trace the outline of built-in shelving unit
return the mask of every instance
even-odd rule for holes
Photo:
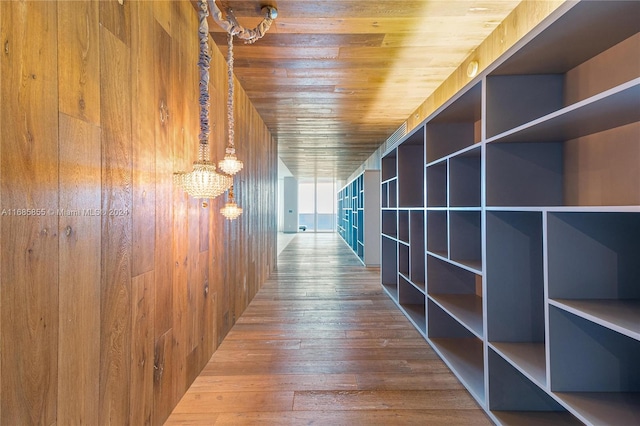
[[[640,424],[640,168],[640,2],[617,1],[564,3],[532,32],[386,152],[382,159],[382,286],[497,424],[606,424],[619,425]]]
[[[366,266],[374,267],[380,265],[380,216],[381,200],[379,195],[380,183],[380,171],[374,170],[366,170],[350,182],[337,193],[337,232],[351,248]]]

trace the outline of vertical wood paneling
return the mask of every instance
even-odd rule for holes
[[[58,2],[58,51],[60,127],[60,142],[59,195],[60,209],[81,214],[74,216],[65,216],[59,218],[59,302],[60,316],[58,374],[58,424],[99,424],[100,312],[95,306],[100,306],[101,215],[95,211],[101,208],[101,176],[100,119],[100,92],[99,7],[96,1],[78,3]]]
[[[174,116],[178,110],[169,101],[168,96],[170,84],[170,64],[172,40],[159,24],[153,25],[155,66],[155,90],[154,97],[157,110],[155,122],[156,157],[155,200],[156,234],[155,245],[155,324],[154,408],[154,424],[158,424],[169,415],[172,406],[173,394],[172,354],[173,296],[173,271],[174,267],[172,247],[173,189],[171,177],[174,171],[172,133]]]
[[[186,385],[186,367],[188,328],[187,308],[188,304],[188,214],[189,198],[180,188],[173,186],[172,228],[172,258],[173,272],[172,326],[173,330],[171,368],[173,377],[172,404],[176,403]],[[185,44],[184,39],[172,38],[171,43],[169,98],[170,110],[175,112],[171,117],[170,126],[174,144],[173,171],[189,170],[191,166],[188,160],[190,158],[189,145],[191,134],[186,127],[184,119],[188,106],[182,91],[194,90],[187,85],[187,72],[183,65],[186,61]],[[186,31],[187,26],[186,22],[185,9],[182,4],[174,3],[174,29]]]
[[[130,4],[132,29],[131,34],[132,43],[131,56],[132,76],[131,80],[132,88],[131,92],[132,126],[131,132],[133,149],[132,154],[133,169],[132,206],[132,277],[153,270],[155,258],[155,182],[155,162],[156,158],[155,147],[155,121],[159,116],[159,110],[155,105],[155,56],[154,52],[155,34],[148,29],[155,27],[151,2],[134,2]]]
[[[59,88],[60,92],[59,103],[60,112],[97,125],[100,121],[100,76],[99,23],[99,3],[95,0],[81,2],[58,2],[58,36]]]
[[[46,216],[0,216],[1,275],[0,312],[0,424],[162,424],[270,272],[275,259],[275,222],[271,223],[276,182],[276,144],[241,89],[237,96],[236,128],[242,139],[238,151],[246,167],[235,183],[246,215],[229,223],[219,213],[225,197],[216,198],[205,210],[172,184],[172,172],[189,169],[197,156],[198,115],[197,14],[192,2],[63,2],[0,2],[0,92],[3,98],[0,113],[0,206],[6,209],[45,208]],[[223,156],[226,142],[226,63],[217,47],[211,41],[211,156],[215,161]]]
[[[57,34],[56,3],[3,2],[1,6],[2,48],[2,85],[0,119],[2,123],[1,144],[1,189],[2,209],[7,209],[1,220],[2,237],[0,299],[2,317],[0,335],[0,344],[2,377],[1,424],[52,424],[56,419],[57,386],[58,312],[58,244],[56,211],[58,207],[58,113]]]
[[[60,210],[78,213],[78,215],[59,217],[59,300],[60,306],[58,404],[58,424],[98,424],[100,353],[100,302],[101,215],[95,211],[100,209],[101,169],[100,128],[65,114],[60,114],[60,170],[59,183]]]
[[[131,369],[130,400],[130,425],[148,425],[152,423],[154,396],[154,329],[153,325],[154,313],[154,293],[153,288],[155,281],[154,272],[150,271],[132,279],[132,291],[131,304],[132,320],[131,343],[131,354],[132,364]]]
[[[122,41],[125,45],[130,46],[131,29],[130,6],[131,1],[117,0],[104,0],[99,1],[100,7],[100,23],[116,37]]]
[[[173,372],[172,367],[173,363],[172,359],[173,355],[172,347],[173,335],[173,330],[171,329],[156,339],[154,351],[154,403],[153,424],[162,424],[170,414],[175,404],[173,401]]]
[[[153,27],[154,32],[155,76],[155,90],[154,97],[157,110],[155,114],[156,166],[155,189],[155,216],[156,220],[155,255],[156,281],[156,317],[155,321],[156,339],[165,333],[172,327],[172,249],[171,245],[172,233],[168,232],[172,225],[172,214],[173,194],[172,175],[174,171],[172,142],[173,116],[178,112],[174,105],[169,106],[168,94],[170,82],[170,56],[171,49],[165,48],[172,45],[170,36],[156,23]]]
[[[132,182],[131,135],[130,49],[103,26],[101,30],[101,113],[102,135],[102,208],[105,214],[102,218],[101,332],[100,381],[100,422],[104,424],[126,424],[129,419],[130,389],[131,323],[131,186]]]

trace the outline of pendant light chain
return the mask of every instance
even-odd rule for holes
[[[209,13],[206,1],[201,1],[199,4],[201,11],[199,14],[200,25],[199,26],[199,48],[200,48],[198,65],[200,74],[199,87],[199,103],[200,109],[199,160],[204,161],[209,161],[210,157],[208,146],[208,141],[210,133],[209,116],[210,97],[208,89],[209,85],[209,79],[210,59],[208,42],[209,32],[209,28],[207,19]]]
[[[227,102],[228,134],[228,145],[227,152],[231,154],[235,153],[234,136],[234,76],[233,40],[234,33],[230,32],[228,38],[228,53],[227,57],[228,67],[228,98]]]

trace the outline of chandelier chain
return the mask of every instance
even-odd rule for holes
[[[234,103],[234,75],[233,42],[234,33],[233,31],[229,33],[228,40],[228,52],[227,56],[228,68],[228,94],[227,107],[228,129],[228,142],[229,148],[234,149]]]
[[[208,42],[209,32],[209,28],[207,20],[209,13],[206,0],[199,3],[200,8],[199,19],[199,45],[200,49],[198,65],[200,74],[199,89],[200,123],[200,131],[199,138],[200,146],[199,159],[203,161],[209,161],[209,156],[208,141],[210,132],[209,119],[209,114],[210,98],[208,89],[209,85],[209,78],[210,58]]]

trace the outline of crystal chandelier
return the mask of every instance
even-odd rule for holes
[[[229,197],[227,202],[224,207],[220,211],[220,213],[229,220],[233,220],[240,216],[243,212],[242,208],[238,206],[235,202],[233,188],[233,184],[228,191]]]
[[[200,73],[199,91],[200,119],[199,149],[198,160],[193,162],[193,170],[189,172],[178,172],[173,175],[174,183],[179,186],[192,197],[202,199],[203,208],[207,206],[206,199],[211,199],[220,195],[232,186],[234,178],[216,172],[216,167],[209,157],[209,145],[208,141],[210,132],[209,123],[209,72],[210,56],[208,50],[209,29],[207,20],[208,8],[206,0],[199,0],[199,38],[200,52],[198,64]]]
[[[229,175],[234,175],[243,168],[243,162],[237,159],[235,152],[234,137],[234,88],[233,67],[234,63],[233,56],[233,42],[234,32],[230,32],[228,38],[228,53],[227,57],[228,69],[228,94],[227,107],[228,129],[228,143],[224,159],[219,162],[218,167],[224,172]]]

